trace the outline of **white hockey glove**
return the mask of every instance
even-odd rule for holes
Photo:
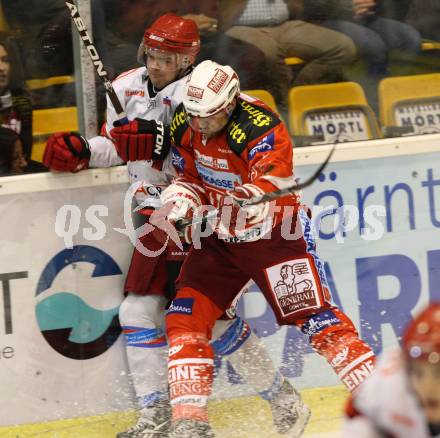
[[[197,209],[202,206],[202,200],[196,191],[192,189],[190,185],[183,183],[176,184],[172,184],[165,189],[161,194],[161,200],[163,207],[159,210],[155,216],[164,218],[173,228],[176,232],[176,223],[184,219],[191,219],[194,215]],[[192,241],[191,231],[192,227],[189,226],[178,232],[180,239],[191,245]],[[152,223],[154,224],[155,220]]]
[[[269,212],[269,202],[263,202],[259,204],[246,206],[246,202],[254,198],[266,194],[263,190],[252,184],[245,184],[241,186],[238,186],[233,190],[228,191],[220,207],[220,210],[229,207],[231,210],[231,226],[235,226],[237,223],[238,215],[246,213],[246,224],[253,225],[264,221]]]

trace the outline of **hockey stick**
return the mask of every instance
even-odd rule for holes
[[[69,10],[72,20],[74,23],[88,53],[95,67],[96,72],[101,79],[108,95],[116,111],[119,124],[124,125],[129,123],[125,112],[114,90],[112,83],[109,78],[102,61],[97,50],[88,34],[86,26],[79,13],[78,9],[74,3],[68,1],[64,1]]]
[[[305,181],[284,189],[276,190],[272,192],[266,193],[264,195],[256,196],[244,202],[240,205],[242,207],[250,205],[256,205],[265,202],[277,199],[283,196],[297,192],[313,184],[326,167],[334,152],[338,143],[338,136],[326,158],[316,171]],[[176,223],[176,227],[179,232],[190,226],[205,223],[218,216],[218,210],[212,210],[204,216],[197,217],[190,219],[183,219],[177,222]]]

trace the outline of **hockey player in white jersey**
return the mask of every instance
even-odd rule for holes
[[[111,101],[107,98],[107,120],[103,127],[101,135],[87,140],[76,133],[58,133],[49,138],[42,162],[52,170],[75,172],[90,167],[107,167],[127,163],[130,184],[141,184],[135,194],[137,205],[141,206],[136,215],[146,221],[151,213],[160,206],[159,193],[169,184],[174,172],[171,160],[169,126],[174,111],[182,100],[183,88],[200,48],[199,36],[195,22],[168,13],[155,21],[146,31],[139,49],[139,59],[144,66],[121,74],[113,83],[114,89],[131,123],[114,128],[117,116]],[[164,323],[165,310],[174,292],[174,280],[185,254],[177,248],[170,245],[159,257],[148,257],[138,250],[134,250],[124,289],[125,298],[120,307],[119,317],[126,340],[128,362],[140,408],[138,423],[126,431],[118,434],[118,438],[165,438],[169,427],[170,409],[167,382],[167,342],[165,338]],[[289,436],[300,436],[311,414],[298,394],[274,367],[262,343],[250,329],[247,323],[239,318],[218,321],[215,327],[213,346],[218,353],[226,356],[237,372],[264,398],[269,401],[276,429],[281,433],[289,432]],[[137,246],[154,251],[162,246],[149,234],[138,238]]]
[[[394,349],[383,353],[376,362],[376,371],[360,386],[347,405],[343,436],[345,438],[383,438],[387,437],[400,438],[419,438],[440,437],[440,302],[431,304],[410,323],[404,332],[402,350]]]

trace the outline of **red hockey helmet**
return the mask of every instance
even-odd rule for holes
[[[145,32],[143,40],[144,46],[155,48],[160,50],[191,55],[197,55],[200,50],[200,38],[197,26],[193,20],[183,18],[172,13],[168,13],[158,18]]]
[[[440,302],[432,303],[413,320],[407,327],[404,333],[403,340],[403,349],[405,354],[408,359],[424,359],[431,363],[435,364],[440,363]]]

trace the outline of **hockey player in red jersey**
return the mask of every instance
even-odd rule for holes
[[[376,371],[349,400],[346,411],[346,418],[343,431],[343,437],[372,438],[390,437],[399,438],[419,438],[440,437],[440,302],[433,302],[419,314],[407,327],[403,336],[402,349],[391,349],[378,357]]]
[[[236,298],[238,292],[251,278],[257,283],[274,311],[279,325],[294,324],[307,335],[313,348],[326,359],[350,391],[354,390],[373,369],[374,352],[360,338],[351,320],[332,303],[323,265],[316,252],[308,213],[296,194],[284,196],[271,203],[243,206],[251,198],[294,185],[292,144],[284,123],[261,102],[240,93],[238,77],[231,67],[205,61],[195,68],[185,86],[182,104],[176,110],[171,127],[174,144],[173,160],[179,175],[161,196],[164,205],[154,224],[161,227],[194,217],[206,202],[218,209],[220,218],[214,225],[215,233],[201,239],[200,246],[191,248],[177,282],[178,292],[167,313],[166,322],[170,348],[168,374],[173,420],[170,437],[214,437],[208,422],[206,406],[211,390],[213,366],[213,352],[209,343],[215,321],[224,314]],[[164,216],[167,222],[160,221]]]
[[[58,133],[49,139],[44,156],[45,166],[60,171],[76,171],[90,167],[108,167],[126,162],[130,183],[137,186],[135,197],[138,204],[136,222],[148,220],[149,215],[161,205],[159,195],[167,186],[175,172],[171,163],[169,127],[173,112],[182,101],[183,87],[199,50],[199,35],[194,22],[169,13],[157,19],[146,31],[139,52],[139,59],[143,66],[120,75],[113,83],[115,91],[131,123],[114,129],[117,114],[111,100],[107,100],[107,119],[100,136],[87,140],[75,133]],[[166,438],[169,425],[170,409],[168,392],[166,360],[168,350],[164,326],[165,307],[174,294],[174,280],[186,252],[170,244],[166,251],[155,257],[142,250],[153,252],[161,248],[164,242],[158,243],[150,234],[140,236],[133,254],[124,289],[125,298],[120,307],[119,316],[126,342],[128,362],[140,408],[138,423],[125,432],[118,433],[118,438]],[[284,433],[289,430],[301,432],[309,418],[309,410],[302,402],[299,395],[274,367],[262,343],[250,329],[249,325],[239,318],[220,320],[216,325],[213,345],[217,353],[227,358],[239,374],[263,397],[269,401],[277,430]],[[260,357],[259,363],[255,364],[254,357]]]

